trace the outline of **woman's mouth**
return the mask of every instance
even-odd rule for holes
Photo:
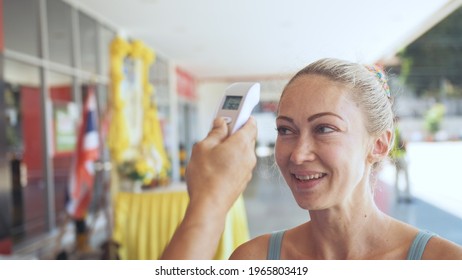
[[[292,176],[294,184],[293,186],[297,192],[310,192],[317,186],[322,182],[323,178],[327,176],[327,173],[317,172],[311,172],[307,174],[292,174]]]

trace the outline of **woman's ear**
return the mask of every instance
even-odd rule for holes
[[[385,158],[388,154],[391,148],[392,142],[392,138],[393,134],[392,134],[391,130],[387,130],[378,137],[374,139],[372,149],[368,157],[370,162],[373,163],[378,162]]]

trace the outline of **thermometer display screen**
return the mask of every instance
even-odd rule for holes
[[[241,96],[226,96],[225,102],[224,103],[222,109],[227,110],[238,110],[239,108],[239,106],[243,97]]]

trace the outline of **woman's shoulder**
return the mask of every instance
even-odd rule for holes
[[[417,237],[419,233],[421,234],[425,232],[428,234],[432,235],[432,237],[428,239],[428,241],[423,252],[422,259],[433,260],[448,260],[455,259],[462,260],[462,247],[459,245],[442,237],[438,236],[437,232],[433,233],[433,232],[426,231],[413,227],[409,225],[403,226],[405,232],[406,232],[412,236],[412,242],[415,242]]]
[[[424,252],[421,259],[434,260],[462,260],[462,247],[459,245],[448,240],[438,236],[433,236],[428,242]]]
[[[392,222],[388,235],[387,240],[391,241],[387,247],[389,249],[388,254],[383,257],[379,256],[378,258],[393,259],[404,259],[408,258],[415,259],[431,259],[435,260],[440,259],[458,259],[462,258],[462,251],[461,247],[437,235],[439,233],[421,229],[391,217],[390,216]]]
[[[268,245],[271,234],[265,234],[250,240],[248,242],[244,243],[237,248],[230,257],[230,259],[243,260],[247,259],[248,260],[263,260],[267,258]]]

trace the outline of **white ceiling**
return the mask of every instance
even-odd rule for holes
[[[366,63],[370,63],[392,56],[395,52],[411,42],[436,23],[460,6],[461,0],[299,0],[101,0],[66,0],[76,6],[99,17],[132,38],[141,39],[160,54],[176,62],[179,66],[200,80],[243,77],[276,77],[288,75],[310,62],[321,57],[336,57]]]

